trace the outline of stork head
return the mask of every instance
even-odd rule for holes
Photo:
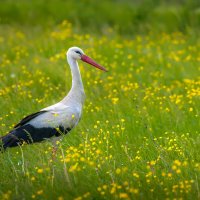
[[[67,57],[70,58],[74,59],[75,60],[82,60],[82,61],[87,63],[101,70],[106,71],[108,71],[105,68],[97,63],[92,59],[84,54],[83,50],[77,47],[72,47],[68,49],[67,53]]]

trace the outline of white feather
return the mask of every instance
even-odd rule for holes
[[[39,115],[28,122],[27,124],[33,125],[34,127],[41,128],[45,128],[50,127],[55,128],[61,126],[66,129],[66,128],[70,128],[71,129],[77,125],[81,117],[83,104],[84,103],[85,95],[81,77],[77,61],[77,59],[81,59],[79,57],[75,57],[77,56],[75,52],[76,50],[83,51],[76,47],[72,47],[74,48],[69,49],[67,55],[67,59],[70,66],[71,71],[72,75],[72,87],[70,91],[66,97],[61,101],[60,102],[45,108],[40,111],[48,111]]]

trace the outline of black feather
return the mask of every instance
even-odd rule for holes
[[[13,147],[22,145],[24,142],[29,144],[44,141],[42,140],[48,139],[54,136],[58,137],[59,136],[63,134],[67,134],[71,129],[70,128],[64,129],[65,128],[61,126],[57,128],[49,128],[51,127],[45,128],[37,128],[29,124],[26,124],[26,125],[16,128],[6,135],[0,138],[0,139],[2,142],[2,148],[0,149],[1,151],[4,150],[9,147]]]

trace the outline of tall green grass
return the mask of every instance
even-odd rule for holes
[[[129,1],[104,1],[100,4],[92,1],[61,1],[44,3],[45,1],[24,2],[2,1],[0,8],[1,19],[0,34],[0,135],[7,133],[22,117],[59,101],[66,95],[71,86],[71,75],[66,60],[65,54],[68,48],[75,45],[81,47],[86,53],[108,69],[108,74],[92,68],[84,63],[79,63],[87,98],[85,104],[82,118],[77,127],[60,142],[56,158],[52,158],[52,142],[47,142],[10,149],[4,153],[0,155],[0,199],[100,199],[196,199],[200,198],[199,187],[200,165],[199,149],[200,145],[199,129],[200,125],[199,116],[199,91],[200,79],[199,75],[200,47],[200,41],[198,37],[198,17],[194,21],[189,17],[198,15],[198,2],[193,1],[164,4],[167,2],[146,1],[133,3]],[[170,8],[172,15],[167,14]],[[136,21],[135,14],[139,15]]]
[[[186,199],[199,197],[199,135],[199,55],[198,53],[200,42],[180,33],[158,35],[152,34],[144,36],[138,35],[134,38],[128,40],[118,36],[110,38],[98,36],[72,34],[71,25],[65,21],[59,26],[44,32],[21,29],[17,27],[6,27],[1,35],[1,66],[0,70],[1,82],[0,98],[1,104],[1,136],[12,129],[12,125],[17,122],[25,115],[61,100],[67,93],[71,85],[71,77],[69,69],[66,63],[65,52],[67,48],[75,44],[83,48],[85,52],[109,69],[109,73],[102,73],[80,62],[80,66],[87,97],[81,122],[71,133],[64,138],[60,145],[56,159],[53,160],[51,150],[52,146],[50,142],[26,146],[11,149],[1,155],[0,161],[1,175],[1,195],[3,199],[9,198],[26,199],[34,198],[41,199],[51,198],[56,199],[115,199],[128,198],[145,199],[182,198]]]

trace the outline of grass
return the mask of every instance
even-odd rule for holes
[[[187,33],[177,31],[172,33],[160,32],[154,32],[143,34],[122,35],[114,29],[109,27],[105,35],[82,33],[75,29],[69,21],[65,20],[60,23],[47,26],[41,24],[30,26],[13,23],[5,23],[0,25],[0,108],[0,134],[3,135],[10,130],[22,117],[59,101],[66,95],[71,86],[71,76],[69,68],[66,62],[65,53],[69,47],[75,45],[81,47],[86,53],[104,66],[109,69],[108,73],[98,71],[83,63],[79,63],[87,98],[85,104],[82,119],[76,128],[60,142],[57,158],[52,160],[52,146],[50,142],[24,146],[20,148],[13,148],[0,155],[0,167],[1,171],[0,194],[0,199],[73,199],[78,200],[89,199],[200,199],[200,169],[199,104],[200,86],[199,68],[200,56],[199,52],[200,42],[194,30]],[[26,11],[18,9],[21,13]]]
[[[200,2],[197,0],[182,0],[178,1],[158,0],[140,0],[142,1],[134,0],[133,1],[127,0],[116,0],[118,1],[108,0],[97,1],[89,0],[85,0],[77,2],[73,1],[53,0],[35,0],[34,3],[24,0],[15,1],[11,0],[4,0],[1,2],[0,13],[0,24],[19,24],[30,27],[40,25],[46,27],[60,23],[66,19],[72,23],[74,28],[73,30],[79,33],[83,33],[90,32],[98,34],[106,34],[108,29],[110,27],[119,33],[125,35],[129,35],[133,33],[140,33],[144,34],[150,31],[158,31],[171,32],[176,31],[189,32],[193,30],[199,33],[200,23]]]

